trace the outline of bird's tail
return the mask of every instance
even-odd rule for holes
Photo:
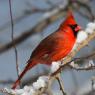
[[[25,68],[18,78],[15,82],[12,87],[12,89],[15,89],[20,83],[20,81],[27,71],[32,68],[38,63],[34,61],[29,61]]]

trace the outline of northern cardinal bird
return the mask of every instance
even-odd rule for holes
[[[51,34],[40,42],[40,43],[35,49],[32,53],[32,55],[30,57],[29,61],[26,63],[28,63],[22,73],[21,73],[19,77],[14,84],[12,88],[13,89],[15,89],[20,82],[20,81],[26,72],[35,66],[40,63],[43,64],[50,65],[53,61],[57,61],[65,57],[69,54],[73,47],[76,40],[77,35],[79,30],[81,29],[79,25],[76,22],[71,12],[69,12],[67,17],[65,21],[63,22],[62,23],[57,30],[56,32],[55,30],[55,32]]]

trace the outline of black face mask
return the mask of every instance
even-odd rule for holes
[[[69,24],[68,26],[73,30],[74,36],[77,36],[77,34],[79,30],[76,31],[76,28],[79,26],[76,24],[71,25],[73,24]]]

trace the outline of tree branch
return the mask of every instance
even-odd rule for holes
[[[63,83],[61,79],[60,74],[56,77],[56,78],[59,84],[60,88],[60,90],[61,90],[63,95],[67,95],[66,94],[64,91]]]

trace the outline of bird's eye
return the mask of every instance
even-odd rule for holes
[[[81,28],[80,29],[79,25],[75,24],[73,25],[69,24],[68,26],[75,32],[78,32]]]
[[[72,25],[71,23],[70,25],[68,25],[72,30],[75,36],[77,36],[78,31],[82,29],[81,28],[79,25],[75,24]]]

